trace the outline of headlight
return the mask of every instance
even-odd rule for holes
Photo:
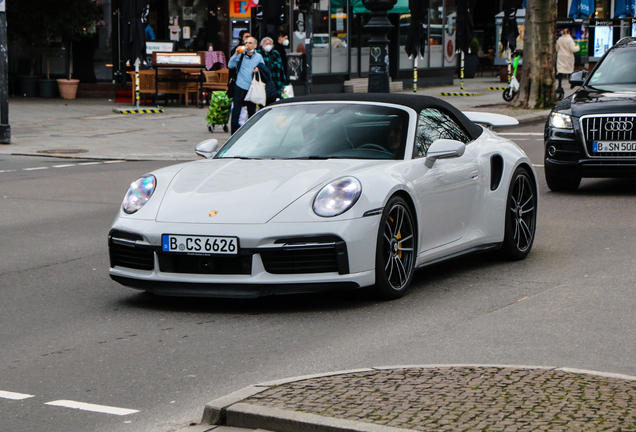
[[[355,204],[361,193],[362,188],[359,180],[353,177],[345,177],[334,181],[322,188],[314,200],[313,206],[313,210],[318,216],[325,217],[333,217],[341,214],[345,212]]]
[[[152,195],[156,187],[156,178],[151,175],[146,175],[141,177],[131,184],[125,196],[122,204],[122,208],[125,213],[132,214],[142,208],[148,201]]]
[[[572,124],[571,116],[557,112],[552,112],[549,117],[549,126],[556,128],[565,129],[573,129]]]

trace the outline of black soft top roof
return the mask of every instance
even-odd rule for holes
[[[288,103],[305,102],[345,101],[350,102],[372,102],[387,103],[401,105],[414,109],[418,114],[422,109],[431,108],[437,108],[446,112],[458,122],[463,125],[473,140],[479,137],[483,131],[483,129],[468,119],[463,113],[453,106],[445,101],[434,97],[408,94],[362,93],[346,93],[344,94],[327,94],[303,96],[283,99],[276,102],[276,105]]]

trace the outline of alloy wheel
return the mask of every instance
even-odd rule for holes
[[[513,234],[512,239],[518,251],[525,252],[532,246],[535,232],[536,216],[536,202],[534,193],[534,189],[525,172],[518,174],[514,181],[510,194],[509,205],[509,209],[512,214]]]
[[[400,291],[404,289],[410,281],[414,266],[414,260],[415,254],[414,250],[415,244],[413,223],[410,213],[403,205],[398,203],[394,205],[389,212],[383,228],[383,249],[384,272],[388,283],[393,290]]]

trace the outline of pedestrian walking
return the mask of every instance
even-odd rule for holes
[[[274,50],[274,43],[273,39],[269,37],[266,37],[261,40],[261,44],[257,51],[263,58],[265,64],[269,70],[271,79],[276,87],[277,97],[281,98],[284,87],[287,85],[287,79],[284,67],[283,66],[282,60],[278,51]]]
[[[236,82],[233,97],[233,106],[231,118],[231,133],[233,134],[239,129],[239,118],[241,109],[244,104],[247,108],[248,119],[256,112],[256,105],[250,101],[245,101],[245,97],[250,87],[253,75],[253,73],[258,71],[259,64],[265,65],[262,56],[256,52],[256,47],[257,43],[256,39],[250,36],[246,40],[245,45],[237,47],[236,53],[230,59],[228,63],[228,69],[237,68],[236,73]]]
[[[289,40],[288,36],[285,32],[281,31],[278,34],[276,43],[274,45],[274,49],[279,53],[284,70],[287,71],[287,62],[286,49],[289,45]]]
[[[573,40],[568,29],[562,29],[562,36],[556,41],[557,61],[557,69],[558,87],[557,91],[562,90],[562,80],[563,76],[572,74],[574,70],[574,53],[579,51],[580,47]]]

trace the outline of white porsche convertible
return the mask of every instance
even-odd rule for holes
[[[524,259],[531,249],[535,235],[538,199],[536,178],[529,160],[518,146],[477,123],[494,125],[517,124],[515,119],[494,114],[463,113],[443,101],[425,96],[374,94],[340,94],[287,99],[260,110],[218,150],[216,140],[203,141],[195,151],[206,159],[159,169],[132,182],[109,234],[110,277],[123,285],[161,295],[188,296],[241,297],[373,287],[380,296],[389,299],[401,297],[410,285],[415,269],[468,253],[495,251],[512,260]]]

